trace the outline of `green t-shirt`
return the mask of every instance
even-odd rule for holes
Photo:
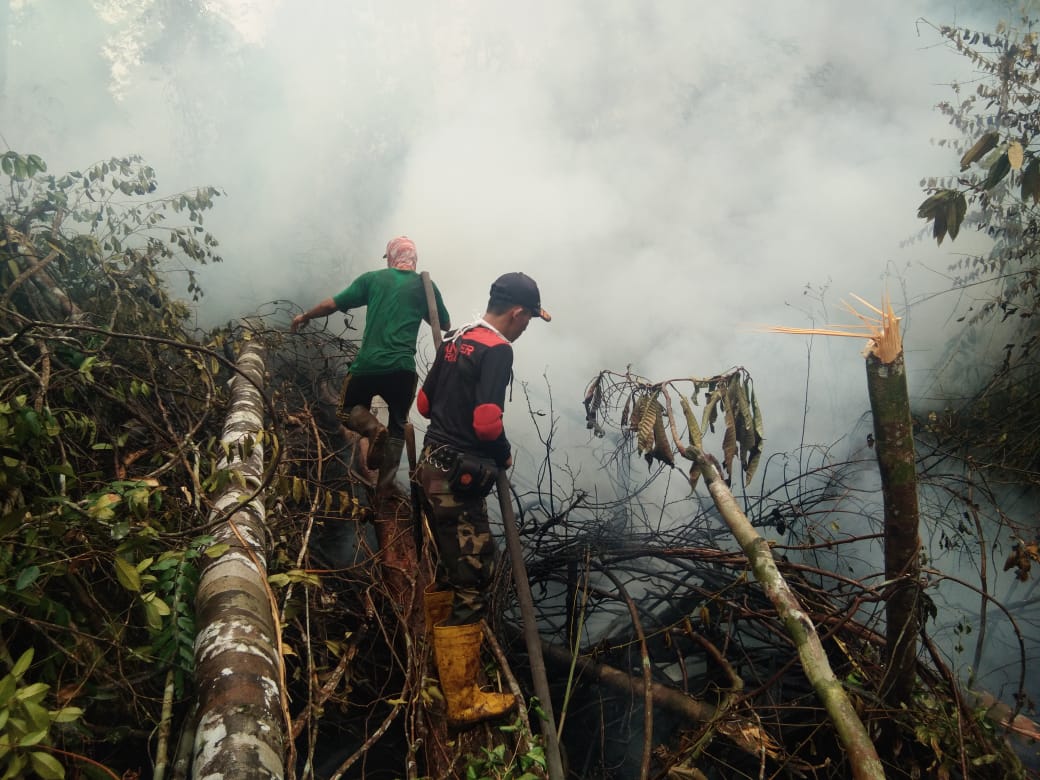
[[[356,375],[384,373],[399,370],[415,371],[415,357],[416,343],[420,322],[429,320],[426,296],[421,276],[417,272],[387,268],[362,274],[349,287],[332,297],[339,311],[368,306],[361,347],[349,371]],[[439,290],[434,283],[434,290],[439,319],[442,326],[450,320]]]

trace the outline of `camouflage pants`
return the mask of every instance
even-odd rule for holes
[[[497,548],[490,530],[485,500],[459,497],[448,488],[446,472],[428,460],[429,451],[425,449],[418,470],[418,479],[422,488],[424,508],[429,521],[439,556],[436,577],[438,585],[454,592],[451,616],[445,621],[444,625],[463,625],[477,622],[487,614],[490,587],[495,573]]]

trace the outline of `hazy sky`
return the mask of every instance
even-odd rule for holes
[[[389,237],[410,234],[458,323],[483,309],[490,282],[503,271],[523,270],[538,280],[552,324],[535,323],[517,346],[516,378],[541,385],[547,372],[557,404],[577,425],[560,443],[584,447],[581,400],[585,383],[601,368],[632,369],[653,379],[718,373],[739,364],[751,370],[763,399],[771,450],[797,446],[804,402],[807,339],[754,332],[759,323],[801,326],[843,320],[835,305],[851,291],[877,302],[887,284],[899,304],[943,289],[950,250],[926,240],[899,247],[925,226],[915,215],[921,177],[951,171],[954,155],[929,143],[949,132],[933,105],[950,94],[943,83],[965,73],[963,61],[940,46],[938,34],[918,20],[972,23],[971,3],[892,0],[870,3],[719,3],[592,0],[580,2],[209,0],[203,20],[153,0],[16,0],[10,6],[2,135],[10,148],[42,155],[55,170],[84,166],[100,158],[138,153],[157,169],[163,192],[211,183],[225,192],[206,224],[221,240],[225,263],[204,273],[200,323],[211,324],[250,313],[267,300],[289,297],[305,308],[345,286],[356,273],[377,267]],[[808,440],[830,442],[852,428],[867,403],[859,341],[815,342]],[[951,302],[909,313],[907,348],[916,383],[928,375]],[[526,435],[523,405],[516,402],[507,417],[519,440]],[[805,287],[826,291],[821,305]]]

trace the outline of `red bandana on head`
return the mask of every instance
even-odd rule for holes
[[[385,257],[387,261],[388,267],[403,270],[415,271],[417,263],[417,254],[414,242],[405,236],[401,236],[388,241]]]

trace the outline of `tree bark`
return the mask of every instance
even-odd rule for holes
[[[221,440],[227,454],[217,466],[232,475],[227,488],[215,501],[210,520],[214,543],[229,545],[224,553],[210,561],[202,573],[196,599],[198,631],[195,646],[195,673],[198,692],[199,718],[194,750],[193,773],[194,778],[283,778],[285,769],[286,732],[283,670],[276,612],[267,583],[266,552],[268,542],[264,502],[255,494],[262,481],[263,448],[259,435],[263,428],[264,406],[262,392],[265,364],[261,345],[255,340],[247,342],[237,362],[238,372],[231,381],[231,401]]]
[[[913,690],[916,677],[917,636],[919,630],[920,560],[919,514],[913,434],[903,352],[888,363],[873,353],[866,357],[868,392],[873,415],[877,457],[882,484],[884,508],[884,538],[885,576],[888,584],[886,632],[888,667],[881,691],[887,702],[895,706],[908,702]]]
[[[814,625],[779,571],[766,540],[758,534],[741,510],[714,463],[695,447],[688,447],[685,456],[694,461],[704,479],[717,508],[751,563],[755,576],[778,613],[797,650],[803,670],[833,722],[841,742],[846,750],[855,780],[884,780],[884,770],[874,745],[840,682],[836,679]]]

